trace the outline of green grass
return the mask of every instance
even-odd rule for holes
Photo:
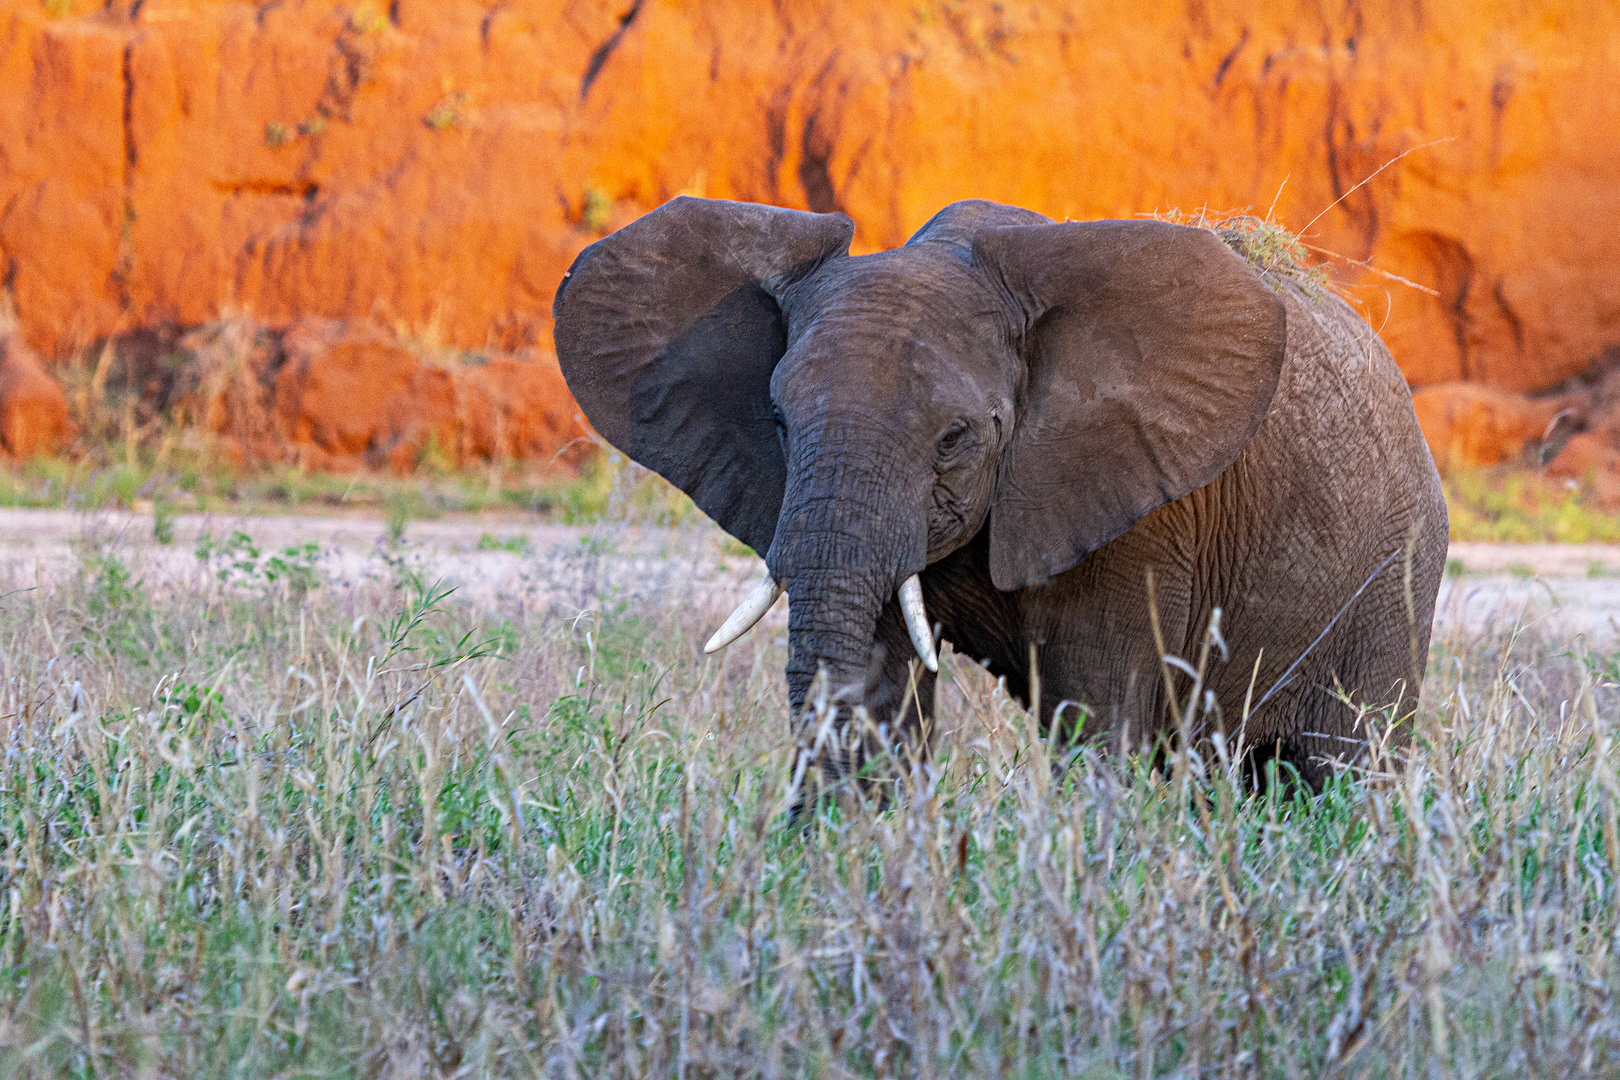
[[[533,545],[529,538],[520,534],[508,537],[500,537],[488,532],[480,534],[476,547],[480,551],[502,551],[514,554],[525,555],[531,554]]]
[[[523,513],[566,524],[585,524],[615,513],[631,513],[652,523],[675,524],[694,510],[688,498],[644,470],[632,467],[616,453],[589,458],[579,470],[529,470],[514,466],[492,473],[489,469],[410,476],[373,472],[354,474],[306,472],[291,466],[225,467],[178,466],[173,462],[157,462],[143,449],[134,462],[37,458],[20,465],[0,466],[0,508],[105,509],[152,505],[167,522],[177,513],[230,509],[258,512],[361,512],[399,524],[461,513]]]
[[[129,462],[124,454],[88,456],[77,461],[43,458],[0,468],[0,507],[97,509],[151,504],[163,524],[179,513],[229,508],[258,512],[357,512],[377,516],[404,530],[409,521],[466,513],[525,513],[558,523],[587,524],[606,515],[628,515],[657,524],[677,524],[694,512],[690,500],[659,479],[609,453],[588,459],[578,472],[510,467],[498,470],[442,471],[437,475],[307,473],[290,466],[239,468],[158,461],[145,447]],[[1449,469],[1444,480],[1453,541],[1620,543],[1620,515],[1597,506],[1588,488],[1520,469],[1477,470]],[[744,545],[729,540],[728,553],[751,555]]]
[[[1614,766],[1620,657],[1498,632],[1437,642],[1412,755],[1402,771],[1346,774],[1317,796],[1279,785],[1250,796],[1216,743],[1167,758],[1162,771],[1088,751],[1055,779],[1051,748],[987,678],[947,656],[940,755],[879,808],[850,793],[790,829],[795,748],[785,715],[781,645],[757,633],[714,660],[697,655],[714,619],[686,593],[597,596],[580,607],[472,606],[434,583],[436,568],[387,549],[356,585],[329,584],[309,552],[310,577],[270,571],[270,554],[233,535],[199,552],[199,573],[164,571],[145,548],[83,545],[76,566],[0,605],[0,1073],[7,1075],[362,1076],[1405,1076],[1612,1075],[1620,1068],[1619,784]]]
[[[1491,470],[1448,469],[1444,480],[1452,540],[1474,541],[1602,543],[1620,543],[1620,515],[1598,506],[1586,486],[1519,469],[1506,468]]]

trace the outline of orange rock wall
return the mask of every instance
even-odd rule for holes
[[[7,332],[7,327],[0,325],[0,455],[14,461],[49,452],[70,441],[74,434],[66,399],[60,386],[43,369],[36,358],[18,336]]]
[[[196,324],[237,313],[280,327],[302,317],[364,318],[465,347],[549,346],[549,303],[562,270],[593,236],[682,192],[850,212],[860,250],[896,245],[944,203],[971,195],[1018,203],[1057,217],[1121,216],[1173,207],[1268,208],[1315,245],[1426,286],[1432,296],[1343,261],[1336,272],[1417,385],[1464,379],[1521,392],[1562,380],[1620,337],[1620,282],[1609,253],[1619,234],[1620,7],[1603,0],[1517,4],[1431,0],[1136,3],[933,0],[761,4],[756,0],[363,0],[351,4],[297,0],[77,0],[58,18],[39,0],[0,0],[0,271],[32,348],[50,357],[107,334],[158,323]]]

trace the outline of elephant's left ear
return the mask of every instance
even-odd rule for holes
[[[1208,484],[1232,464],[1262,422],[1275,392],[1285,353],[1285,312],[1280,298],[1252,267],[1210,231],[1158,222],[1103,221],[991,228],[974,237],[974,263],[1002,280],[1025,313],[1023,350],[1028,380],[1001,465],[989,520],[992,580],[1003,591],[1029,586],[1070,568],[1156,508]]]

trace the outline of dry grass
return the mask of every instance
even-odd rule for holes
[[[275,373],[280,347],[266,326],[235,316],[177,331],[142,331],[78,351],[52,371],[62,384],[78,439],[63,455],[0,464],[0,507],[98,508],[162,504],[170,513],[235,508],[258,512],[314,506],[420,518],[450,513],[527,511],[569,524],[601,515],[628,462],[604,444],[571,443],[551,457],[454,465],[430,437],[409,476],[381,470],[346,473],[310,472],[288,461],[273,415]],[[396,326],[396,338],[429,363],[448,367],[481,359],[443,345],[431,324],[412,333]],[[690,500],[661,481],[642,484],[636,498],[651,517],[675,522],[693,510]],[[5,293],[0,289],[0,335],[15,321]]]
[[[1262,218],[1252,215],[1247,209],[1230,211],[1211,211],[1206,207],[1194,212],[1185,212],[1177,208],[1145,215],[1153,219],[1190,227],[1211,229],[1228,246],[1264,273],[1291,278],[1298,281],[1311,293],[1318,294],[1329,287],[1328,274],[1323,266],[1312,262],[1306,246],[1295,233],[1268,217]]]
[[[584,549],[572,603],[553,610],[468,610],[426,584],[433,570],[384,550],[375,580],[346,587],[249,571],[142,585],[136,554],[87,542],[78,576],[0,600],[0,1074],[28,1076],[816,1076],[1613,1076],[1620,1066],[1615,874],[1620,864],[1614,660],[1497,633],[1438,643],[1413,757],[1402,773],[1346,775],[1320,795],[1248,796],[1221,756],[1173,756],[1164,775],[1086,751],[1055,781],[1050,748],[978,670],[961,667],[942,696],[943,751],[890,807],[825,808],[802,833],[783,824],[794,752],[784,717],[781,640],[758,632],[714,663],[695,654],[713,619],[673,578],[637,598],[601,593]]]

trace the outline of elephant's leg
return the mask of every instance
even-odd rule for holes
[[[1410,564],[1401,556],[1378,575],[1266,707],[1266,715],[1256,717],[1256,729],[1271,733],[1255,751],[1263,758],[1275,755],[1293,766],[1312,787],[1320,787],[1340,764],[1373,765],[1377,751],[1403,748],[1409,739],[1412,716],[1427,664],[1434,598],[1443,565],[1445,535],[1431,528],[1414,551]]]
[[[957,653],[981,664],[995,677],[1005,679],[1008,692],[1021,701],[1028,695],[1029,657],[1020,607],[1015,595],[997,590],[991,580],[988,559],[988,528],[983,528],[968,544],[930,566],[922,576],[923,595],[930,620],[940,625],[943,640],[950,642]]]
[[[1192,578],[1172,545],[1115,543],[1095,552],[1074,569],[1029,592],[1025,606],[1027,637],[1038,644],[1040,720],[1047,732],[1060,708],[1064,727],[1083,717],[1081,729],[1059,732],[1064,741],[1105,738],[1113,751],[1150,746],[1166,729],[1169,719],[1164,669],[1154,631],[1154,614],[1167,652],[1184,654],[1195,619]],[[1173,680],[1179,690],[1184,679]]]
[[[1167,649],[1178,656],[1189,652],[1189,632],[1201,640],[1203,625],[1195,614],[1191,510],[1173,503],[1118,541],[1094,552],[1075,568],[1043,584],[1010,594],[996,590],[989,577],[987,532],[927,569],[923,576],[924,597],[931,618],[938,620],[957,652],[984,663],[991,674],[1005,679],[1008,692],[1027,706],[1038,704],[1042,732],[1050,735],[1055,716],[1063,726],[1061,741],[1105,739],[1111,749],[1148,746],[1164,732],[1167,715],[1164,670],[1153,632],[1153,610]]]
[[[936,673],[928,670],[920,659],[910,638],[897,598],[890,598],[879,619],[875,646],[866,695],[867,709],[876,734],[868,732],[868,755],[892,752],[901,760],[924,760],[929,753],[933,731]]]
[[[1268,763],[1274,761],[1289,766],[1310,788],[1319,789],[1340,764],[1367,765],[1369,761],[1369,725],[1381,729],[1386,721],[1385,707],[1399,702],[1399,680],[1393,680],[1390,695],[1362,692],[1367,686],[1386,682],[1382,677],[1370,681],[1362,674],[1368,666],[1379,666],[1347,646],[1347,635],[1335,635],[1318,646],[1317,654],[1296,670],[1287,685],[1276,691],[1266,705],[1251,718],[1251,729],[1258,733],[1251,740],[1250,773],[1256,782],[1265,783]]]

